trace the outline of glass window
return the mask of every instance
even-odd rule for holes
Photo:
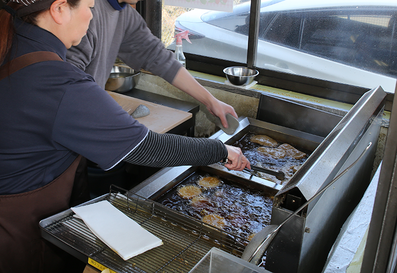
[[[175,20],[175,31],[189,31],[189,39],[193,43],[183,42],[183,51],[187,53],[225,60],[245,63],[247,60],[247,55],[251,0],[235,0],[234,5],[233,12],[226,12],[202,10],[197,9],[184,12],[177,16]],[[268,6],[283,0],[268,0],[266,1],[261,1],[261,7]],[[175,43],[168,44],[163,33],[163,41],[167,48],[175,50]],[[175,10],[175,8],[170,6],[165,6],[166,11]],[[163,11],[163,17],[169,17],[170,11],[165,16]],[[265,20],[260,24],[265,28]]]
[[[195,9],[193,10],[164,6],[163,15],[163,25],[166,18],[172,17],[171,23],[168,23],[168,36],[163,34],[163,41],[167,48],[175,50],[174,31],[188,30],[191,43],[183,41],[183,51],[193,59],[194,69],[204,72],[216,71],[219,75],[223,75],[220,67],[237,63],[247,64],[255,56],[254,66],[259,69],[271,70],[357,86],[388,85],[388,92],[394,91],[394,79],[397,75],[397,42],[396,27],[397,5],[390,2],[390,6],[376,6],[371,2],[369,6],[356,4],[352,7],[341,4],[324,3],[320,1],[299,1],[277,0],[262,0],[261,4],[256,52],[248,56],[248,42],[250,33],[250,12],[251,0],[234,0],[234,12],[221,12]],[[386,77],[379,77],[379,73],[390,77],[385,83],[381,82]],[[165,37],[171,37],[166,43]],[[363,83],[363,78],[368,81]],[[189,58],[187,62],[189,70]]]
[[[248,43],[248,29],[249,17],[250,1],[243,0],[241,1],[234,1],[235,4],[233,12],[226,12],[202,10],[201,9],[187,10],[175,18],[175,32],[179,32],[189,30],[189,38],[191,42],[183,41],[183,52],[193,54],[214,58],[239,62],[246,62]],[[167,49],[175,50],[175,41],[169,44],[165,43]],[[164,7],[168,10],[168,5]]]
[[[236,31],[236,28],[241,28],[245,27],[248,29],[249,22],[249,18],[250,2],[247,2],[237,5],[233,8],[233,12],[230,13],[226,12],[221,12],[213,11],[203,14],[202,18],[203,22],[205,22],[214,26],[222,28],[226,30],[232,31]],[[246,33],[244,30],[244,34],[248,35],[248,30]]]
[[[386,74],[391,73],[390,68],[390,63],[392,36],[394,28],[394,22],[391,15],[377,14],[346,14],[342,15],[327,14],[311,16],[309,14],[305,19],[301,45],[301,49],[306,52],[365,69]]]
[[[273,17],[272,14],[264,13],[260,15],[262,20],[269,23],[267,24],[271,26],[263,25],[264,29],[264,33],[263,38],[259,38],[261,39],[281,44],[281,45],[293,47],[297,48],[299,45],[301,18],[299,14],[279,14],[273,19],[273,23],[268,20]]]
[[[163,43],[167,48],[172,42],[173,44],[175,33],[176,25],[176,21],[179,16],[187,12],[192,10],[192,9],[181,7],[165,5],[163,5],[162,12],[162,21],[161,25],[162,29],[161,38]]]

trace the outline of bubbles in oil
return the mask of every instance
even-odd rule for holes
[[[255,174],[259,177],[275,182],[279,184],[284,184],[288,182],[299,168],[301,167],[308,157],[306,156],[300,159],[296,159],[292,157],[287,156],[282,158],[277,158],[273,157],[269,154],[262,153],[257,150],[261,145],[250,141],[251,137],[256,135],[252,133],[248,133],[240,139],[230,145],[240,147],[244,154],[250,162],[252,166],[253,165],[259,166],[267,169],[284,172],[285,178],[283,181],[279,180],[274,176],[268,174],[260,173]]]
[[[162,197],[157,201],[170,208],[176,210],[200,220],[206,215],[211,214],[216,214],[225,219],[225,223],[224,230],[243,238],[250,238],[253,234],[258,232],[264,227],[270,223],[272,203],[272,197],[256,190],[251,190],[221,179],[222,183],[218,186],[213,188],[202,188],[202,194],[190,200],[182,199],[174,189]],[[209,174],[198,174],[193,178],[189,179],[182,184],[192,184],[192,180],[198,181],[203,176]]]

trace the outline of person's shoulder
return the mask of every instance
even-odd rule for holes
[[[92,10],[93,16],[93,18],[90,23],[90,26],[94,20],[94,22],[100,20],[101,18],[105,18],[109,16],[112,17],[114,16],[115,10],[110,4],[108,1],[109,0],[96,0],[95,3],[94,7]]]
[[[132,5],[127,4],[124,9],[121,10],[120,14],[126,18],[131,17],[130,19],[142,19],[143,21],[143,18],[136,9],[131,6]]]
[[[73,76],[73,79],[77,81],[82,81],[80,80],[86,81],[95,82],[94,78],[92,76],[76,66],[68,62],[64,62],[66,71],[69,75]]]
[[[92,76],[88,74],[81,69],[74,65],[68,62],[64,61],[50,61],[46,63],[45,71],[46,70],[49,76],[56,77],[62,79],[63,79],[62,82],[67,83],[72,83],[84,81],[93,82],[95,82]]]
[[[96,0],[95,3],[93,10],[94,16],[96,12],[97,13],[104,13],[102,14],[110,13],[114,14],[115,13],[122,15],[129,14],[140,15],[138,11],[130,5],[128,4],[126,4],[124,8],[116,10],[109,2],[108,0]]]
[[[111,11],[113,9],[109,3],[108,0],[96,0],[95,3],[93,10],[93,11],[98,10],[107,10]]]

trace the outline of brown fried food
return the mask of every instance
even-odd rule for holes
[[[250,234],[247,238],[248,241],[251,241],[252,239],[256,234],[257,233],[254,233]]]
[[[288,173],[292,175],[293,175],[298,171],[301,166],[302,165],[290,165],[292,166],[287,166],[286,168],[282,170],[284,173]]]
[[[276,159],[280,159],[285,157],[286,153],[284,149],[275,148],[263,147],[259,147],[257,148],[258,152],[264,153],[263,154]]]
[[[279,180],[273,175],[265,173],[259,173],[258,176],[259,177],[272,182],[279,184],[280,182],[280,180]]]
[[[282,149],[285,151],[287,157],[288,156],[297,159],[302,159],[306,157],[306,153],[300,151],[291,145],[287,143],[284,143],[277,148]]]
[[[277,141],[276,141],[270,137],[266,135],[255,135],[251,137],[250,141],[254,143],[257,143],[263,146],[272,147],[277,147],[278,144]]]
[[[190,201],[190,205],[191,205],[195,207],[199,207],[208,206],[209,202],[208,198],[207,198],[203,196],[200,195],[198,196],[193,197]]]
[[[224,218],[216,214],[207,214],[209,215],[205,215],[202,219],[202,221],[206,223],[216,227],[220,229],[223,229],[224,225],[225,227],[226,222]]]
[[[187,185],[179,188],[178,193],[182,198],[187,199],[191,199],[196,196],[200,195],[202,192],[200,188],[194,185]]]
[[[220,179],[216,177],[207,176],[202,178],[197,182],[199,186],[201,186],[205,188],[214,188],[220,185]]]

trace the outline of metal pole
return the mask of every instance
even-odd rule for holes
[[[251,0],[250,14],[249,29],[248,49],[247,50],[247,63],[248,67],[253,68],[255,67],[256,63],[257,50],[258,40],[259,29],[260,9],[261,1],[259,0]]]
[[[161,39],[162,25],[162,0],[149,0],[151,1],[146,1],[144,2],[146,7],[145,10],[145,20],[147,24],[147,25],[153,34],[154,35],[160,39]]]
[[[393,254],[396,247],[395,243],[397,211],[397,178],[396,174],[397,168],[397,98],[394,97],[390,121],[383,160],[372,214],[371,221],[369,227],[367,240],[364,252],[363,260],[361,268],[361,273],[378,272],[389,272],[386,270],[395,267],[389,263],[395,262]]]

